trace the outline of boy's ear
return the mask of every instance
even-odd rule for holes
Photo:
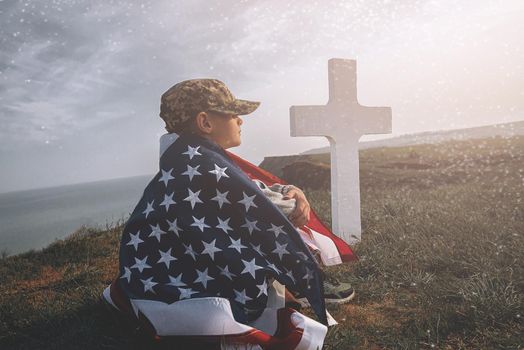
[[[207,134],[211,133],[212,129],[212,122],[209,115],[205,112],[200,112],[196,117],[196,125],[197,127],[202,133]]]

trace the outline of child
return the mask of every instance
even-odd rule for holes
[[[308,223],[310,208],[302,191],[289,185],[286,194],[296,203],[281,201],[282,207],[294,208],[288,219],[262,192],[246,170],[244,163],[225,149],[240,145],[240,115],[250,114],[260,103],[236,99],[222,82],[214,79],[194,79],[178,83],[162,95],[161,116],[169,133],[161,137],[160,170],[148,185],[124,228],[119,253],[119,275],[103,293],[104,300],[114,308],[138,322],[153,338],[174,337],[180,342],[193,339],[199,346],[206,342],[216,343],[216,338],[247,344],[256,344],[267,349],[278,348],[292,349],[321,347],[327,330],[325,326],[333,323],[325,309],[321,271],[295,227]],[[279,286],[285,285],[306,297],[316,315],[323,325],[293,310],[283,307]]]
[[[173,107],[168,105],[176,100],[177,96],[174,87],[164,94],[160,115],[165,122],[168,133],[161,142],[161,155],[170,143],[169,139],[184,134],[199,134],[213,140],[224,149],[238,146],[241,142],[240,135],[243,121],[238,114],[226,111],[206,113],[195,108],[186,115],[173,118]],[[318,245],[313,235],[300,227],[306,224],[309,219],[310,206],[303,192],[298,188],[292,185],[285,185],[277,183],[268,186],[258,179],[252,179],[267,198],[271,200],[292,222],[318,263],[326,265],[334,265],[342,262],[338,258],[328,254],[330,250],[336,255],[338,255],[335,248],[324,245],[324,252]],[[333,278],[333,283],[324,280],[324,290],[326,303],[344,303],[354,298],[355,292],[349,283],[342,283]],[[298,306],[292,295],[287,293],[287,300],[294,306]],[[307,300],[299,295],[300,305],[308,306]],[[253,103],[249,108],[249,112],[258,107],[258,103]],[[297,210],[297,202],[301,204],[302,210]],[[246,106],[250,103],[245,100]]]

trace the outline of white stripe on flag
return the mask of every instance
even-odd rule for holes
[[[252,327],[236,322],[233,316],[229,300],[218,297],[208,297],[204,298],[198,298],[181,300],[170,304],[158,301],[139,299],[131,299],[130,302],[136,306],[147,318],[151,323],[159,336],[190,336],[240,334],[252,330]]]
[[[291,315],[291,321],[296,327],[303,329],[303,333],[301,339],[295,350],[315,350],[322,349],[324,339],[327,333],[327,327],[316,321],[300,313],[296,312]]]
[[[221,348],[226,349],[260,349],[256,344],[239,344],[235,339],[235,335],[241,335],[253,330],[258,330],[270,335],[274,335],[278,326],[278,308],[266,308],[260,318],[247,326],[234,320],[228,299],[217,297],[186,299],[169,304],[157,301],[130,299],[132,307],[140,311],[150,322],[158,336],[225,336]],[[301,337],[298,345],[291,350],[314,350],[321,349],[327,332],[326,326],[296,311],[290,314],[290,322],[297,329],[301,329]],[[103,298],[118,310],[110,295],[110,286],[103,291]],[[281,304],[278,295],[272,300],[277,300],[277,304]],[[230,340],[234,346],[232,348],[227,345]],[[276,293],[280,289],[277,284]]]
[[[315,244],[320,250],[322,262],[325,266],[330,266],[340,264],[342,263],[342,261],[337,248],[333,241],[327,236],[323,235],[307,226],[311,232],[313,237],[312,238]]]

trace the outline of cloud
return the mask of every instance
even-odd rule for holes
[[[249,85],[269,83],[273,73],[310,58],[309,51],[324,50],[323,39],[340,40],[336,35],[328,36],[346,19],[360,20],[365,5],[360,4],[350,7],[334,2],[324,8],[319,7],[318,3],[305,1],[299,8],[273,1],[262,7],[253,2],[231,0],[218,2],[201,1],[183,2],[161,1],[138,3],[122,1],[61,1],[48,4],[37,2],[9,2],[0,15],[8,38],[2,51],[2,66],[0,119],[5,126],[0,132],[1,137],[8,142],[0,144],[0,148],[13,146],[17,142],[38,142],[60,139],[115,119],[126,118],[126,111],[141,108],[125,108],[139,99],[157,101],[161,92],[177,81],[206,75],[218,77],[231,83],[233,89],[249,89]],[[316,15],[315,11],[323,11],[323,16]]]
[[[6,47],[11,48],[2,52],[3,67],[0,83],[0,88],[3,92],[0,116],[4,126],[0,131],[1,137],[8,142],[2,143],[0,147],[13,146],[15,142],[39,142],[63,137],[100,123],[96,111],[106,100],[107,93],[114,85],[113,75],[123,74],[122,70],[117,66],[112,68],[110,73],[105,73],[101,70],[116,63],[115,56],[125,50],[125,46],[102,40],[91,23],[82,22],[82,12],[72,5],[66,8],[43,6],[39,3],[33,4],[28,11],[21,12],[27,7],[21,2],[2,13],[2,22],[12,26],[13,33],[18,33]],[[24,27],[20,29],[19,21],[25,18]],[[88,34],[91,26],[92,35]],[[23,12],[30,13],[26,17]],[[115,118],[122,117],[118,113]]]
[[[303,1],[299,2],[228,0],[171,1],[167,0],[146,1],[100,0],[87,1],[59,0],[51,2],[3,0],[0,6],[0,163],[11,165],[0,176],[0,189],[37,185],[31,174],[23,170],[23,164],[33,162],[52,169],[39,177],[40,186],[154,172],[157,154],[157,138],[163,131],[163,123],[158,116],[160,95],[176,82],[197,77],[213,77],[223,80],[237,97],[262,101],[261,106],[243,127],[243,144],[236,152],[256,163],[267,155],[291,153],[327,144],[323,138],[289,138],[289,105],[322,104],[327,102],[327,59],[334,57],[358,59],[358,93],[361,104],[393,106],[393,131],[400,133],[499,122],[502,114],[514,119],[524,111],[523,63],[524,54],[518,33],[524,30],[523,5],[522,1],[507,1],[503,6],[497,1],[464,1],[457,5],[454,1]],[[266,142],[269,133],[275,142]]]

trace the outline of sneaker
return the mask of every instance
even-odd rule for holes
[[[355,292],[350,283],[339,282],[331,283],[327,281],[324,281],[324,295],[326,304],[343,304],[348,302],[355,297]],[[302,305],[304,307],[309,307],[310,305],[308,301],[305,297],[301,297],[297,299]]]

